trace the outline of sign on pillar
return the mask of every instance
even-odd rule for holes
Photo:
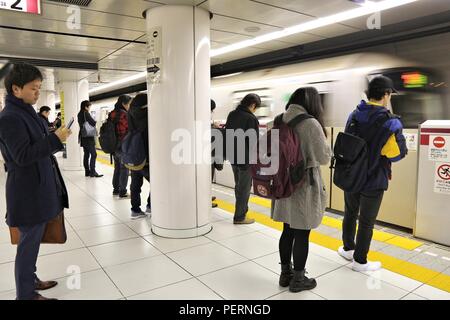
[[[162,66],[162,27],[153,27],[148,34],[147,61],[147,78],[148,84],[160,84],[160,77]]]

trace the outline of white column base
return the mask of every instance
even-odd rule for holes
[[[178,239],[182,239],[199,237],[205,235],[211,231],[212,231],[212,226],[209,222],[208,224],[196,228],[179,230],[173,229],[169,229],[161,228],[157,226],[153,225],[151,229],[154,234],[161,237],[167,238]]]

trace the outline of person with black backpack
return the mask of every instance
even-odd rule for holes
[[[114,132],[116,139],[115,151],[112,155],[114,159],[114,173],[112,182],[113,186],[113,195],[118,196],[121,198],[128,198],[127,190],[129,171],[121,161],[121,143],[125,137],[128,131],[128,112],[131,102],[131,97],[127,95],[121,95],[115,105],[114,110],[110,113],[109,118],[114,124]]]
[[[291,292],[297,292],[314,289],[317,285],[315,279],[305,277],[305,268],[309,250],[309,238],[311,230],[317,228],[321,223],[326,206],[326,193],[320,167],[330,162],[332,155],[331,149],[326,140],[327,135],[323,122],[323,109],[318,91],[312,87],[298,89],[292,94],[286,107],[286,111],[282,117],[282,121],[288,125],[292,122],[296,122],[294,130],[299,140],[299,148],[292,150],[298,150],[304,160],[303,171],[303,182],[297,186],[291,196],[273,201],[271,212],[272,220],[285,223],[279,243],[279,248],[281,264],[281,274],[279,280],[279,286],[288,287]],[[294,264],[293,270],[291,260],[292,255]],[[299,117],[303,121],[298,121]]]
[[[345,191],[345,213],[343,223],[343,246],[338,249],[338,254],[349,261],[353,261],[352,269],[356,271],[378,271],[382,266],[379,261],[372,262],[367,260],[375,222],[381,205],[384,192],[388,189],[388,184],[391,177],[391,163],[402,159],[408,154],[405,138],[402,133],[403,126],[398,116],[392,115],[386,107],[389,105],[392,93],[396,92],[392,80],[383,76],[378,76],[370,81],[367,93],[368,102],[363,100],[349,118],[344,132],[338,136],[334,151],[336,159],[334,178],[334,183]],[[356,224],[359,214],[359,227],[356,235]]]
[[[123,143],[122,149],[123,155],[123,163],[131,169],[131,184],[130,188],[131,192],[131,218],[133,219],[146,218],[151,213],[150,194],[147,199],[146,213],[141,210],[141,191],[144,179],[150,181],[149,156],[148,118],[148,97],[146,93],[142,93],[137,95],[132,101],[128,114],[128,133]],[[144,159],[143,163],[136,166],[132,166],[128,163],[130,159],[137,164],[137,162],[133,159],[136,154],[144,154]],[[131,150],[137,146],[138,147],[143,150]],[[139,141],[143,143],[134,144],[133,141]],[[139,140],[132,137],[138,135]]]

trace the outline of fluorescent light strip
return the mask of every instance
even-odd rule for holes
[[[419,0],[387,0],[375,3],[371,1],[366,1],[363,6],[318,19],[297,25],[274,32],[243,41],[217,49],[211,51],[211,57],[215,57],[248,47],[289,36],[295,34],[308,31],[330,25],[342,22],[367,15],[374,13],[379,12],[418,1]]]
[[[147,74],[147,72],[142,72],[135,75],[118,80],[104,85],[99,86],[90,90],[89,89],[89,93],[94,93],[98,91],[103,90],[119,85],[128,83],[136,80],[145,79]]]

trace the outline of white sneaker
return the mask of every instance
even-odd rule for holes
[[[381,262],[377,261],[371,262],[373,261],[367,261],[367,263],[365,264],[360,264],[355,261],[353,261],[352,268],[355,271],[361,272],[370,271],[376,271],[381,269],[382,267],[382,266]]]
[[[349,261],[353,261],[353,258],[354,250],[345,251],[343,246],[340,246],[338,250],[338,254],[345,259]]]

